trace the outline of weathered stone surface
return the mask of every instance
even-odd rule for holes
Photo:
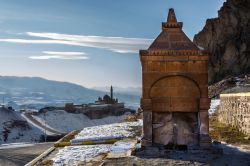
[[[172,142],[174,133],[173,132],[173,123],[172,118],[173,120],[173,114],[171,113],[153,113],[153,137],[154,143],[165,145],[166,145],[171,142]]]
[[[183,145],[198,145],[198,137],[199,137],[197,113],[160,113],[156,112],[158,113],[153,113],[153,137],[154,143],[164,145],[170,144]]]
[[[200,125],[200,134],[203,135],[208,135],[209,126],[208,113],[205,109],[203,113],[202,109],[199,113]]]
[[[144,121],[143,128],[143,133],[142,142],[142,146],[151,146],[152,144],[152,112],[150,111],[144,110],[143,113],[143,123]]]
[[[219,11],[218,14],[218,18],[208,19],[205,26],[202,31],[197,34],[194,38],[194,42],[198,45],[211,52],[209,63],[209,84],[217,82],[230,75],[232,76],[236,76],[250,72],[250,9],[250,0],[227,0]]]
[[[244,133],[250,136],[250,93],[241,93],[239,94],[221,94],[220,97],[221,101],[218,113],[219,121],[228,125],[234,126]]]

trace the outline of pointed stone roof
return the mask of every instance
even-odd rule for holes
[[[168,15],[167,22],[162,23],[162,31],[160,34],[154,41],[151,45],[148,50],[199,50],[199,49],[186,35],[182,30],[182,22],[177,22],[177,20],[175,14],[174,9],[170,8],[169,11]]]

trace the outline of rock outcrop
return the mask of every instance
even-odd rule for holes
[[[237,76],[243,74],[250,73],[250,0],[227,0],[219,11],[218,14],[218,18],[208,19],[205,26],[202,31],[195,35],[194,42],[198,45],[211,52],[211,55],[209,63],[209,83],[211,84],[219,81],[228,76]]]
[[[218,96],[222,93],[234,93],[249,92],[250,90],[250,74],[248,75],[242,75],[235,77],[229,77],[222,80],[209,86],[208,89],[209,94],[209,98],[220,97]]]

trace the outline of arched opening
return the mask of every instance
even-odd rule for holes
[[[152,119],[153,123],[153,142],[157,144],[168,145],[172,144],[174,145],[194,145],[198,144],[198,136],[199,132],[198,121],[199,101],[200,95],[200,90],[196,83],[192,80],[186,77],[182,76],[170,76],[159,80],[153,85],[150,91],[150,96],[152,100],[152,111],[153,115]]]

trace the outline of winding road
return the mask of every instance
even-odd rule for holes
[[[60,135],[65,134],[58,131],[48,127],[43,124],[35,119],[35,117],[34,119],[30,113],[23,113],[22,116],[29,122],[35,125],[40,128],[42,128],[42,129],[47,131],[48,132],[47,135]]]

